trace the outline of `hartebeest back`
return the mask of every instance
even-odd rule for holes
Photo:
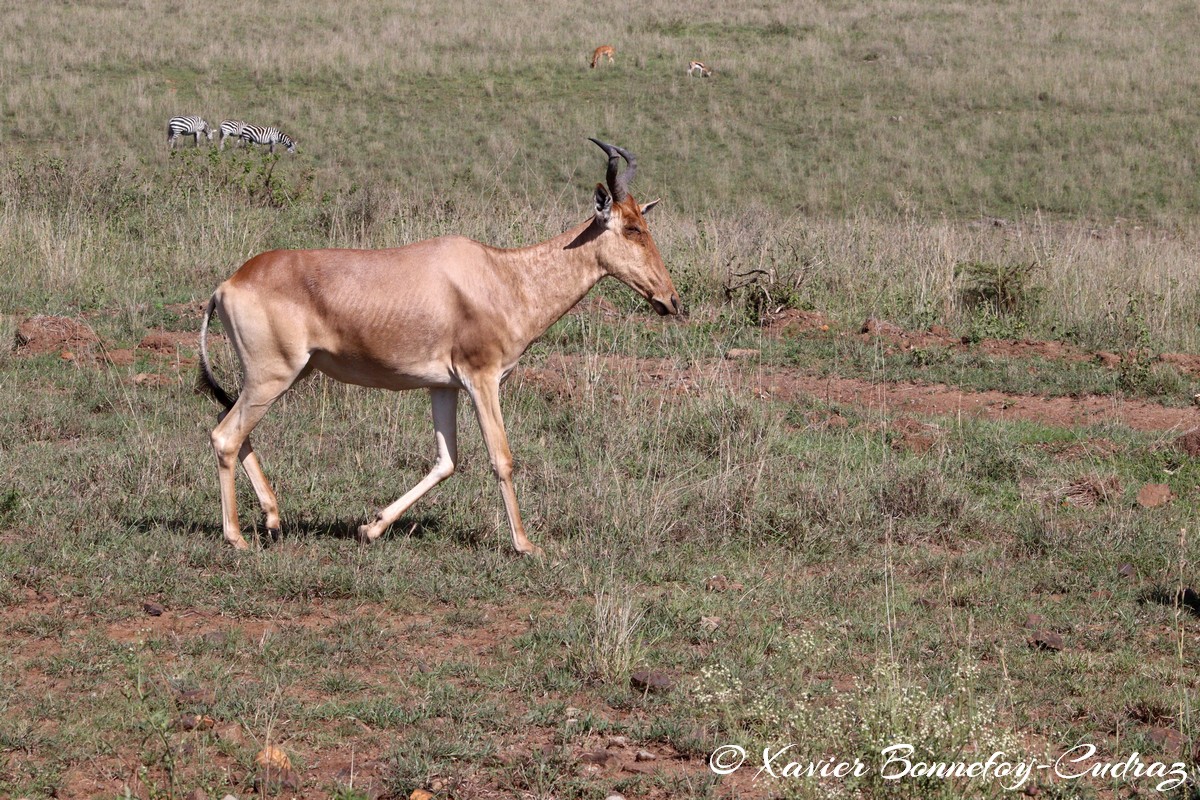
[[[240,531],[236,509],[235,468],[239,459],[251,480],[272,537],[280,535],[278,502],[250,444],[249,434],[273,403],[298,380],[316,369],[341,382],[395,390],[429,388],[438,456],[434,469],[413,488],[358,529],[360,540],[372,541],[431,488],[454,472],[457,454],[456,408],[459,390],[466,390],[472,400],[505,506],[515,549],[524,554],[539,552],[524,533],[512,480],[512,460],[499,404],[500,385],[529,345],[577,303],[597,281],[609,274],[635,289],[661,315],[680,313],[680,301],[644,218],[657,201],[640,206],[627,191],[637,166],[632,153],[593,139],[608,155],[606,185],[596,185],[594,217],[549,241],[518,249],[498,249],[461,237],[443,237],[385,250],[275,250],[253,257],[213,293],[200,330],[200,382],[226,407],[210,437],[217,456],[224,540],[240,550],[248,546]],[[213,378],[207,350],[207,328],[214,312],[219,315],[245,372],[240,397],[232,398]],[[627,168],[618,174],[619,158],[626,160]]]

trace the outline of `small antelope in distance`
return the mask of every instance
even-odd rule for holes
[[[241,135],[247,124],[240,120],[223,120],[219,126],[220,142],[219,149],[224,150],[226,138],[233,138],[236,145],[241,141]]]
[[[426,388],[430,392],[437,456],[434,467],[419,483],[357,530],[360,541],[374,541],[420,497],[454,472],[457,458],[456,408],[460,389],[470,395],[501,493],[515,549],[522,554],[540,553],[524,532],[512,479],[512,457],[500,409],[500,386],[526,349],[606,275],[615,277],[644,297],[659,315],[680,314],[680,300],[644,217],[658,200],[640,206],[627,191],[637,168],[633,153],[592,139],[607,155],[606,185],[596,184],[593,217],[548,241],[515,249],[491,247],[460,236],[446,236],[385,250],[276,250],[255,255],[215,291],[204,314],[200,334],[200,384],[225,407],[211,436],[218,466],[224,540],[237,549],[249,547],[240,531],[236,507],[235,468],[239,459],[248,474],[273,539],[281,533],[277,500],[251,445],[249,434],[275,401],[295,383],[315,369],[345,383],[396,390]],[[219,315],[245,374],[240,397],[230,397],[214,378],[207,351],[207,329],[214,312]],[[617,174],[621,157],[627,168]]]
[[[596,48],[593,53],[590,66],[594,69],[603,57],[607,56],[609,63],[615,63],[614,60],[615,49],[610,45],[603,45]]]
[[[694,77],[697,73],[702,77],[711,77],[712,71],[706,65],[699,61],[694,60],[689,62],[688,71],[689,76]]]
[[[170,119],[167,125],[167,141],[170,149],[174,149],[177,140],[182,136],[194,136],[194,145],[198,146],[200,142],[200,136],[204,134],[211,143],[215,133],[200,116],[190,115],[188,116],[177,116]]]

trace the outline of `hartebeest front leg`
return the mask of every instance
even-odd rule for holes
[[[414,487],[393,503],[377,513],[374,521],[359,527],[358,532],[360,541],[371,541],[377,538],[410,507],[427,492],[454,472],[457,459],[456,429],[457,389],[443,388],[430,390],[433,419],[438,452],[438,460],[428,475]]]
[[[512,467],[513,461],[503,421],[499,400],[499,377],[495,376],[482,378],[467,385],[467,389],[472,398],[492,467],[499,484],[511,531],[513,544],[516,550],[523,555],[541,555],[543,551],[526,537],[520,514],[512,478]]]

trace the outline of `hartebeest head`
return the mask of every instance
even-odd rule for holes
[[[636,173],[636,157],[626,150],[591,138],[608,156],[606,179],[607,186],[598,183],[595,192],[595,220],[592,226],[600,228],[601,244],[599,251],[600,263],[607,273],[620,280],[642,295],[659,315],[678,314],[681,309],[680,300],[647,225],[645,216],[659,201],[655,200],[640,206],[629,193],[628,186]],[[623,158],[628,166],[618,174],[619,162]]]

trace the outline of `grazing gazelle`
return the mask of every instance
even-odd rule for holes
[[[615,49],[610,45],[603,45],[596,48],[593,53],[590,66],[594,69],[603,57],[607,56],[609,63],[614,63],[614,59]]]
[[[702,77],[711,77],[712,71],[704,64],[702,62],[693,60],[689,62],[688,71],[689,76],[694,76],[698,74]]]
[[[218,464],[224,540],[236,548],[246,549],[236,512],[235,468],[239,459],[250,478],[273,538],[280,534],[278,503],[252,448],[249,435],[273,403],[298,380],[316,369],[341,382],[394,390],[429,388],[438,457],[435,466],[417,485],[357,530],[361,541],[374,540],[421,496],[454,472],[457,454],[456,409],[459,390],[465,390],[472,400],[503,500],[514,546],[522,555],[541,552],[525,535],[512,480],[512,458],[499,406],[500,385],[528,346],[581,299],[599,279],[611,275],[637,291],[661,315],[680,313],[680,300],[643,216],[658,202],[639,205],[627,190],[636,170],[634,154],[592,139],[608,155],[606,185],[596,184],[594,217],[547,241],[518,249],[500,249],[452,235],[385,250],[276,250],[255,255],[214,292],[202,322],[200,336],[200,382],[225,408],[211,436]],[[212,313],[218,313],[245,372],[240,396],[233,399],[216,383],[205,344]],[[618,175],[619,157],[628,167]]]

